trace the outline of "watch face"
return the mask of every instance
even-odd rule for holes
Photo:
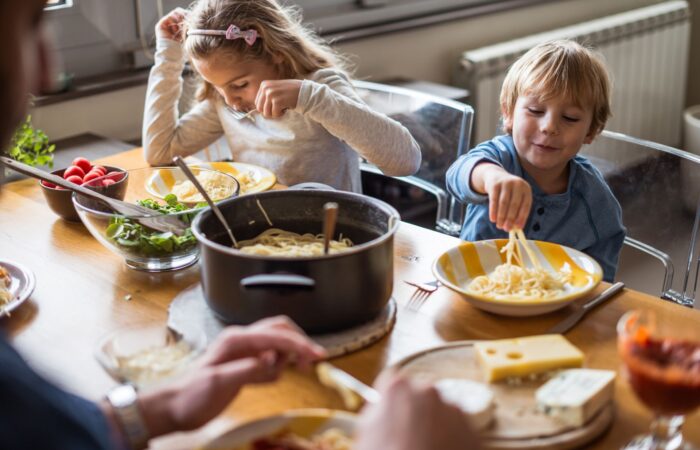
[[[108,395],[108,399],[111,405],[116,408],[124,408],[131,405],[135,404],[137,399],[137,393],[135,389],[132,385],[126,384],[117,387],[110,391]]]

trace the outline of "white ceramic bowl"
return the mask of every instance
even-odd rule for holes
[[[467,291],[467,286],[476,277],[490,273],[499,265],[503,263],[505,256],[499,251],[509,241],[505,239],[471,242],[464,242],[440,255],[433,264],[433,272],[437,279],[447,287],[460,294],[472,305],[485,311],[508,316],[532,316],[551,312],[564,307],[592,291],[602,279],[602,270],[599,264],[591,257],[577,250],[553,243],[538,241],[528,241],[542,267],[549,270],[556,271],[569,267],[572,277],[570,282],[566,284],[564,292],[560,295],[550,299],[523,300],[513,299],[495,299]],[[525,258],[527,267],[531,267],[529,259]]]

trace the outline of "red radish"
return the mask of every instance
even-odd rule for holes
[[[107,171],[103,166],[102,166],[97,165],[93,166],[91,170],[96,170],[100,171],[102,175],[104,175],[108,172]]]
[[[43,179],[41,182],[45,187],[50,188],[57,188],[57,185],[54,184],[47,181],[43,181]]]
[[[85,175],[87,173],[91,170],[92,166],[92,165],[89,161],[89,160],[83,157],[78,157],[73,160],[72,165],[80,167],[83,171]]]
[[[107,179],[111,180],[115,182],[121,181],[125,176],[125,172],[112,171],[105,175],[105,179]]]
[[[80,185],[83,183],[83,179],[80,177],[76,175],[69,176],[71,177],[66,178],[66,181],[79,185]]]
[[[101,181],[103,182],[102,183],[103,187],[107,187],[113,184],[115,184],[115,181],[112,179],[105,179]]]
[[[99,171],[91,170],[82,180],[83,184],[101,177],[102,176]]]
[[[81,168],[78,166],[72,165],[67,168],[64,172],[63,177],[65,179],[67,179],[74,175],[79,177],[82,179],[85,175],[85,171]]]

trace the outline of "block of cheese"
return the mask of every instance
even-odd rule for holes
[[[569,369],[561,372],[538,389],[535,394],[539,410],[573,427],[581,427],[600,411],[613,398],[615,372],[606,370],[580,369]]]
[[[494,414],[494,395],[492,390],[485,384],[465,379],[451,378],[447,378],[437,381],[434,385],[444,402],[449,403],[459,408],[467,414],[471,418],[471,423],[475,428],[480,430],[485,428],[492,422]]]
[[[533,374],[545,372],[557,369],[581,367],[584,359],[583,353],[565,339],[562,335],[552,334],[519,338],[479,342],[473,345],[487,381],[491,382],[511,377],[523,377]]]

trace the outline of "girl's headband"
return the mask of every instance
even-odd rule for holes
[[[227,30],[192,29],[188,31],[188,35],[201,35],[220,36],[224,36],[227,40],[244,39],[248,46],[253,46],[258,37],[258,32],[254,29],[250,29],[241,31],[240,28],[234,25],[230,25]]]

